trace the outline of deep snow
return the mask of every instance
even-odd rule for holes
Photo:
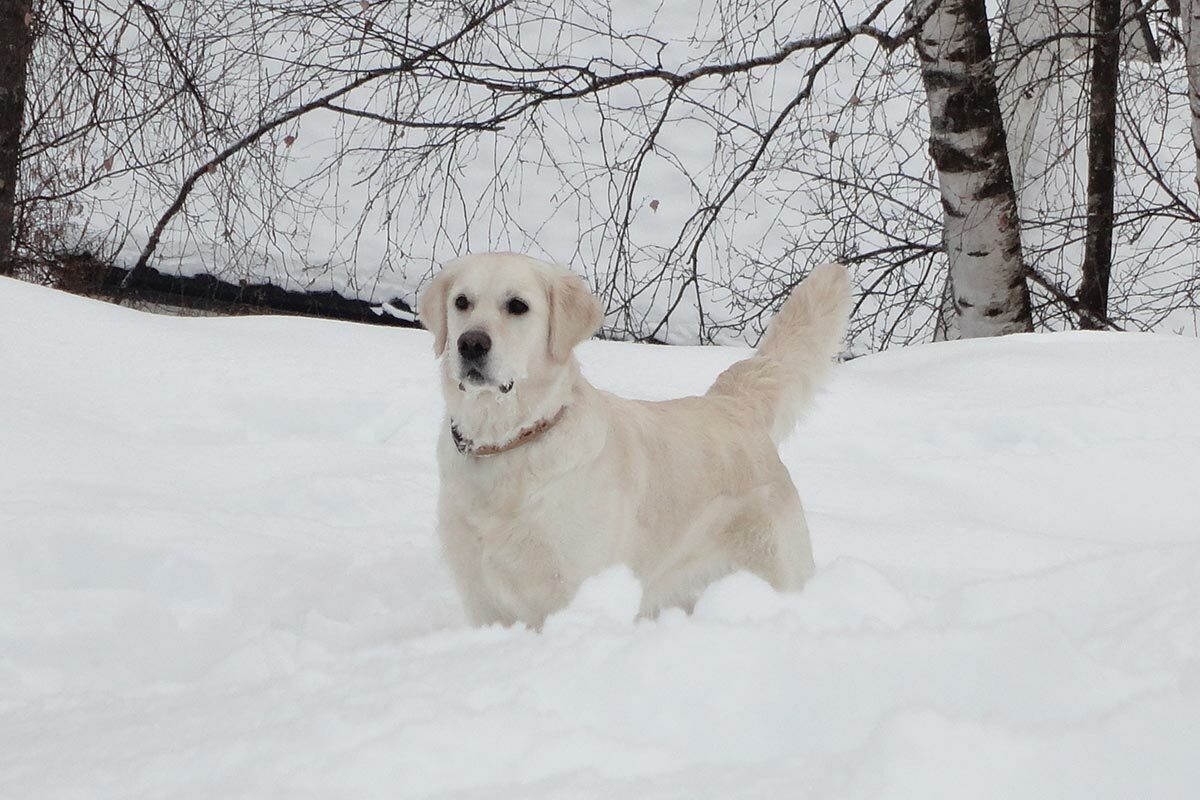
[[[544,632],[465,628],[433,539],[433,443],[441,421],[426,333],[289,318],[181,319],[144,314],[0,279],[0,798],[429,797],[1179,798],[1200,795],[1200,341],[1167,336],[1063,334],[932,345],[871,356],[845,364],[784,453],[807,505],[820,571],[804,593],[781,597],[745,574],[712,586],[693,615],[632,623],[637,581],[620,568],[597,577]],[[743,351],[588,343],[579,350],[586,372],[599,386],[654,399],[698,391]]]

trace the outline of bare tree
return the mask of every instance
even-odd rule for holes
[[[32,45],[33,9],[31,0],[3,0],[0,4],[0,48],[4,48],[0,61],[0,276],[13,272],[12,259],[16,196],[21,137],[26,101],[26,72]]]
[[[1110,277],[1112,269],[1112,251],[1117,115],[1117,85],[1119,73],[1119,28],[1121,20],[1121,0],[1092,0],[1092,29],[1090,101],[1087,159],[1087,224],[1082,265],[1082,276],[1078,296],[1081,312],[1080,325],[1085,328],[1103,327],[1098,321],[1107,318]]]
[[[459,19],[441,14],[443,29],[409,19],[418,6],[374,8],[342,19],[313,48],[274,57],[295,90],[262,108],[257,117],[230,125],[213,153],[188,166],[181,186],[168,197],[128,279],[132,286],[152,263],[170,226],[189,223],[188,209],[210,201],[213,181],[276,142],[310,117],[332,118],[342,146],[307,184],[330,178],[365,152],[365,140],[380,157],[365,169],[372,205],[407,221],[407,230],[441,240],[453,208],[489,208],[464,190],[462,151],[477,148],[495,154],[495,177],[481,190],[496,213],[511,172],[523,163],[539,163],[562,172],[563,184],[555,203],[585,202],[603,241],[616,243],[603,264],[589,257],[609,306],[609,334],[643,338],[678,338],[679,316],[706,341],[727,319],[706,302],[723,277],[710,275],[708,260],[726,221],[752,200],[751,189],[765,174],[775,149],[798,135],[796,119],[834,58],[856,40],[873,41],[889,52],[898,48],[912,31],[875,26],[892,0],[880,0],[851,23],[833,3],[814,25],[818,31],[748,48],[745,30],[690,62],[663,64],[662,42],[647,36],[616,33],[609,22],[581,4],[573,17],[555,5],[495,3]],[[629,232],[647,212],[645,172],[675,159],[661,144],[667,124],[708,126],[719,152],[707,188],[695,183],[696,209],[681,217],[677,198],[668,212],[679,219],[675,240],[633,250]],[[542,37],[613,42],[608,54],[600,58],[584,47],[560,52],[531,47],[530,29]],[[600,159],[582,148],[592,134],[564,138],[557,129],[594,121],[605,146]],[[302,32],[334,11],[319,4],[288,9]],[[773,71],[794,73],[799,86],[792,92],[763,91]],[[533,238],[516,219],[504,218],[504,239]],[[180,89],[212,99],[211,83],[191,78]],[[330,51],[360,54],[355,60],[331,60]],[[608,207],[595,204],[598,188],[608,188]],[[666,215],[669,207],[654,200],[648,213]],[[750,26],[754,17],[735,17],[736,25]],[[756,106],[742,101],[755,94],[763,96]],[[307,70],[321,82],[303,82]],[[492,240],[488,246],[523,246]],[[466,226],[479,224],[472,209]],[[276,191],[293,203],[293,192]]]

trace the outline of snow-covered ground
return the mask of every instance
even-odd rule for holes
[[[744,574],[712,586],[694,613],[633,623],[637,583],[620,569],[595,578],[545,632],[466,628],[433,540],[433,443],[441,421],[426,333],[287,318],[183,319],[147,315],[0,279],[0,798],[472,797],[671,798],[1197,798],[1200,784],[1200,341],[1169,336],[1065,334],[934,345],[871,356],[846,364],[784,453],[808,508],[820,571],[804,593],[780,597]],[[645,398],[696,392],[743,351],[589,343],[580,349],[586,372],[598,385]]]

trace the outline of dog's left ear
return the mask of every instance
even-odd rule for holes
[[[599,300],[592,293],[584,280],[575,274],[565,271],[551,280],[548,290],[549,316],[548,350],[552,360],[559,363],[565,362],[576,345],[591,336],[603,322],[603,310]]]
[[[450,268],[443,268],[434,277],[431,283],[422,293],[418,302],[418,316],[421,323],[434,337],[434,356],[441,356],[446,346],[447,332],[447,297],[452,277]]]

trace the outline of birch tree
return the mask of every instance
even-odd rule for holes
[[[1200,0],[1183,0],[1181,18],[1181,23],[1187,69],[1189,103],[1191,115],[1191,130],[1195,159],[1196,181],[1200,189]]]
[[[1017,205],[997,92],[984,0],[922,0],[913,10],[924,21],[916,41],[922,79],[927,94],[930,125],[929,149],[937,172],[943,208],[944,244],[948,262],[946,298],[939,320],[937,338],[952,339],[999,335],[1033,330],[1028,287],[1024,277]]]
[[[1007,0],[999,28],[994,60],[1006,67],[997,71],[997,84],[1008,142],[1015,189],[1019,197],[1024,184],[1025,168],[1034,146],[1038,123],[1049,87],[1062,82],[1073,71],[1072,62],[1083,63],[1090,55],[1092,0]],[[1122,60],[1159,63],[1162,56],[1144,6],[1137,0],[1119,0],[1121,29],[1119,36]]]

